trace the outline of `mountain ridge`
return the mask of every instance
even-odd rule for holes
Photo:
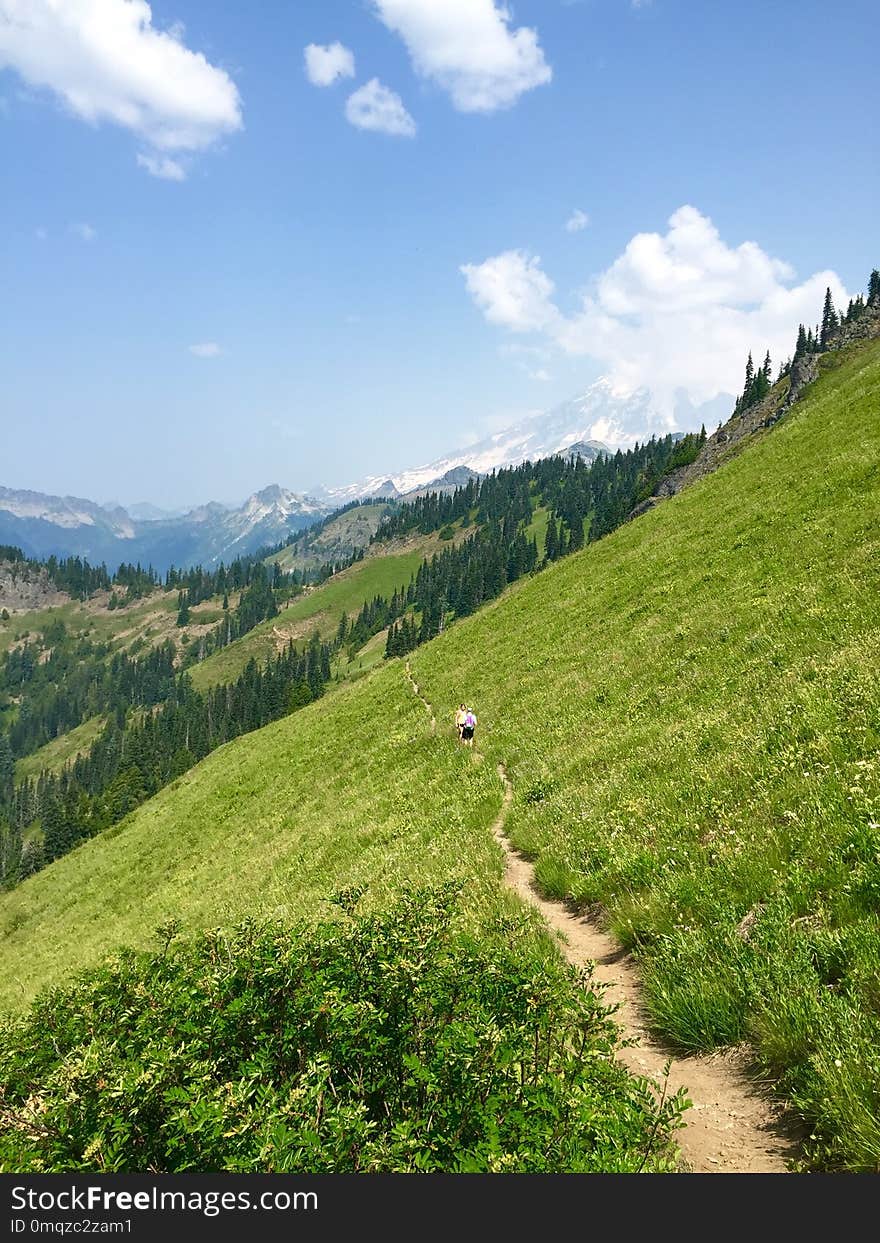
[[[329,512],[327,506],[310,497],[273,484],[252,495],[236,510],[215,501],[192,508],[183,515],[144,520],[135,519],[121,506],[109,507],[71,496],[62,497],[0,486],[0,542],[21,547],[25,554],[36,558],[81,556],[94,564],[132,562],[151,564],[161,572],[172,566],[200,563],[208,565],[279,542]]]
[[[163,571],[171,566],[210,565],[284,541],[287,537],[355,501],[412,497],[431,491],[450,491],[474,477],[530,460],[577,453],[590,463],[601,453],[613,453],[617,446],[598,435],[636,425],[662,436],[673,430],[645,388],[627,396],[616,395],[609,379],[601,377],[578,396],[426,464],[391,474],[370,476],[354,484],[296,492],[274,483],[254,492],[237,508],[213,500],[180,513],[166,512],[144,501],[126,508],[113,502],[102,505],[85,499],[0,487],[0,543],[19,545],[28,556],[80,556],[96,564],[140,561]]]

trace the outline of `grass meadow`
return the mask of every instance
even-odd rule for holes
[[[816,1166],[854,1170],[880,1168],[880,626],[880,342],[838,356],[791,415],[710,477],[601,541],[545,570],[412,655],[414,675],[439,716],[435,740],[396,660],[267,729],[224,747],[128,819],[0,898],[0,1001],[13,1009],[123,943],[145,946],[158,924],[175,917],[187,928],[228,925],[244,916],[322,919],[334,889],[367,885],[367,910],[385,909],[409,883],[461,882],[463,919],[477,929],[516,909],[500,886],[501,856],[486,827],[501,802],[495,763],[506,763],[516,791],[509,826],[516,843],[533,857],[544,890],[597,910],[642,963],[652,1023],[668,1042],[687,1051],[748,1043],[771,1088],[793,1103],[809,1122],[808,1160]],[[448,722],[461,699],[476,706],[484,761],[473,762],[456,749]],[[523,911],[514,926],[539,956],[550,948]]]

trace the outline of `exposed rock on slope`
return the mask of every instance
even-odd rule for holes
[[[59,591],[44,568],[36,569],[20,562],[0,561],[0,609],[5,609],[11,613],[55,606],[65,603],[69,598],[65,593]]]

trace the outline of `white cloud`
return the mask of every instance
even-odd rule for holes
[[[97,230],[86,222],[78,222],[70,224],[70,231],[81,240],[89,244],[97,238]]]
[[[311,84],[320,87],[329,87],[341,78],[351,78],[355,76],[355,60],[352,51],[337,41],[327,46],[309,44],[305,49],[304,54],[306,75]]]
[[[543,346],[528,345],[520,342],[501,344],[498,348],[499,355],[503,358],[511,360],[515,368],[533,380],[544,382],[550,381],[552,377],[545,364],[552,358],[553,352],[550,348]]]
[[[565,227],[567,232],[572,233],[580,232],[588,227],[590,223],[590,219],[589,215],[580,209],[575,209],[567,221]]]
[[[463,112],[490,112],[513,105],[523,93],[552,80],[552,70],[546,61],[535,30],[527,27],[511,28],[511,14],[506,5],[495,0],[373,0],[377,15],[384,24],[404,40],[415,69],[420,75],[436,82],[449,93],[456,108]]]
[[[540,257],[531,257],[521,250],[511,250],[489,259],[480,265],[466,264],[461,267],[470,294],[490,322],[502,325],[516,332],[532,332],[550,329],[560,315],[551,301],[555,286],[540,268]]]
[[[733,248],[723,241],[712,221],[691,206],[683,206],[670,217],[667,232],[636,234],[613,264],[596,278],[575,313],[565,316],[553,299],[554,285],[541,268],[540,260],[521,251],[510,251],[463,269],[469,292],[488,320],[518,333],[535,332],[565,354],[592,358],[603,366],[617,394],[629,394],[648,387],[661,407],[670,412],[685,393],[691,402],[701,403],[740,389],[745,358],[750,349],[758,360],[768,347],[776,366],[792,353],[798,322],[814,323],[821,311],[825,287],[830,286],[837,305],[846,305],[848,295],[834,271],[822,271],[797,284],[792,267],[768,254],[751,240]]]
[[[190,353],[199,358],[205,359],[218,357],[222,352],[220,345],[215,342],[205,342],[191,345],[188,347]]]
[[[346,105],[346,117],[351,124],[360,129],[378,131],[397,136],[413,137],[416,133],[416,124],[398,95],[375,78],[349,96]]]
[[[156,154],[140,153],[137,156],[137,163],[154,177],[175,181],[183,181],[186,177],[186,171],[180,162],[169,157]]]
[[[131,130],[158,152],[198,151],[242,126],[239,92],[229,75],[183,45],[181,26],[163,32],[152,25],[152,11],[146,0],[0,0],[0,66],[15,69],[31,88],[48,89],[58,96],[73,115],[90,123],[110,122]]]

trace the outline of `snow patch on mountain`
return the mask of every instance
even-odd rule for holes
[[[610,380],[602,377],[580,395],[544,413],[531,416],[468,447],[416,468],[391,476],[371,477],[347,486],[323,490],[320,497],[339,505],[376,495],[381,488],[387,496],[389,482],[400,496],[423,488],[459,467],[467,467],[482,475],[501,468],[515,466],[526,460],[534,461],[567,451],[574,444],[594,444],[599,451],[632,445],[638,437],[630,429],[644,429],[642,439],[651,434],[665,435],[673,430],[674,420],[662,412],[645,388],[627,396],[616,393]]]
[[[109,529],[118,539],[132,539],[135,535],[134,527],[127,513],[120,508],[109,511],[91,501],[74,497],[55,497],[27,490],[16,490],[0,486],[0,509],[17,518],[45,521],[65,529],[100,526]]]
[[[306,517],[316,519],[327,514],[327,506],[315,498],[293,492],[273,484],[248,498],[241,509],[228,514],[225,523],[231,537],[230,544],[235,544],[246,539],[258,528],[265,530],[267,535],[272,532],[289,529],[291,518],[300,520]]]

